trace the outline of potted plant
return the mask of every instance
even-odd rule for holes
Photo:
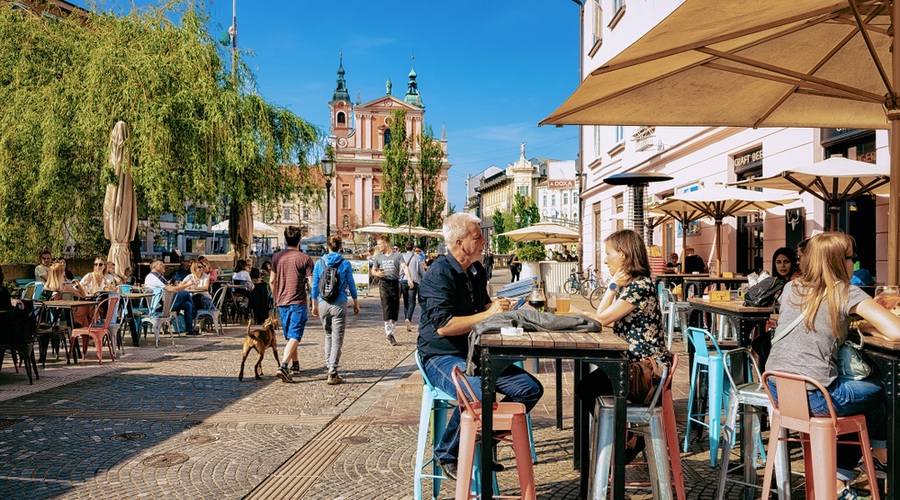
[[[522,271],[519,279],[525,280],[536,276],[540,282],[540,267],[539,262],[546,259],[546,252],[542,244],[536,243],[523,246],[516,250],[516,255],[518,259],[522,264]]]

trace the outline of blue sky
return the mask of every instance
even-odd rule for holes
[[[574,160],[577,155],[577,127],[537,127],[537,123],[553,111],[578,85],[579,6],[571,0],[477,1],[347,0],[343,1],[305,0],[237,0],[238,46],[253,53],[247,58],[258,79],[258,91],[269,101],[286,108],[326,131],[329,117],[327,102],[332,98],[341,51],[348,89],[353,100],[359,91],[363,103],[385,94],[385,80],[392,79],[394,95],[403,98],[414,54],[419,89],[425,108],[425,121],[439,138],[442,126],[446,126],[450,168],[449,200],[459,211],[465,202],[465,174],[479,172],[492,165],[503,167],[519,158],[521,142],[527,142],[526,156]],[[232,1],[217,1],[208,5],[216,36],[231,25]],[[131,7],[128,1],[106,3],[105,8]]]

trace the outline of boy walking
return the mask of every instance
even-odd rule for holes
[[[342,258],[341,252],[342,246],[342,239],[336,235],[331,235],[327,242],[328,253],[314,265],[311,293],[312,299],[312,315],[321,318],[325,334],[324,348],[327,371],[327,385],[339,385],[344,381],[338,371],[338,367],[343,341],[347,312],[347,289],[353,300],[354,315],[359,315],[359,305],[357,291],[352,274],[352,267],[350,263]],[[338,291],[336,297],[329,299],[321,294],[320,290],[325,280],[325,271],[329,268],[336,268],[338,275]]]

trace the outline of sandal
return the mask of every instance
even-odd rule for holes
[[[838,493],[837,500],[859,500],[858,494],[853,490],[848,487],[846,487]]]

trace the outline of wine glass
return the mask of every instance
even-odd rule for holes
[[[542,289],[538,288],[534,288],[531,293],[528,299],[528,304],[538,311],[542,311],[546,303],[546,299]]]
[[[880,285],[875,288],[875,299],[878,304],[891,311],[896,315],[900,315],[900,294],[900,287],[896,286],[888,286]]]

